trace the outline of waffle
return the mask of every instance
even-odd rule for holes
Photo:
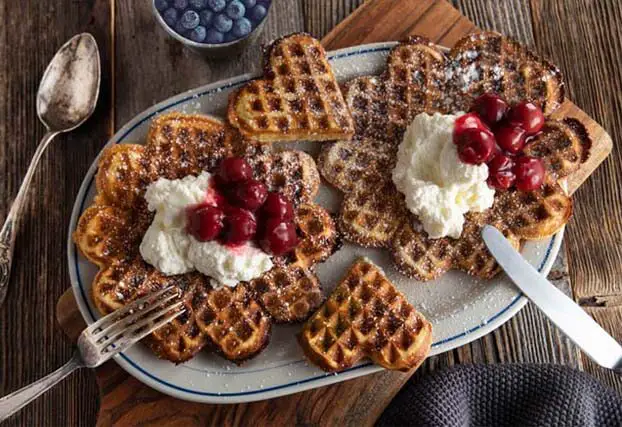
[[[349,192],[359,188],[365,188],[364,181],[366,176],[378,176],[388,168],[393,169],[396,149],[383,141],[369,138],[350,143],[350,141],[339,141],[332,145],[325,146],[320,153],[318,160],[321,174],[329,183],[343,192]]]
[[[561,73],[558,68],[549,62],[537,56],[520,43],[494,32],[483,32],[468,36],[458,41],[449,54],[450,65],[446,72],[448,92],[452,92],[455,111],[468,109],[474,98],[486,92],[497,92],[511,104],[526,99],[535,103],[541,107],[545,115],[550,115],[560,106],[564,99],[564,86]]]
[[[560,121],[547,121],[542,133],[536,135],[532,141],[530,141],[525,150],[526,154],[541,158],[545,161],[546,167],[554,177],[561,178],[569,175],[576,171],[582,163],[586,161],[591,147],[591,140],[584,127],[581,122],[573,118],[565,118]]]
[[[316,205],[310,204],[305,204],[298,207],[296,213],[296,224],[300,234],[304,237],[293,252],[290,259],[275,260],[278,266],[257,279],[251,281],[251,287],[255,290],[262,305],[277,323],[289,323],[303,321],[323,302],[323,296],[318,279],[312,271],[314,265],[327,259],[332,253],[336,245],[336,234],[334,222],[328,212]]]
[[[386,95],[389,99],[387,113],[389,124],[388,135],[393,138],[401,138],[403,132],[417,114],[424,112],[438,111],[442,109],[444,94],[443,74],[446,64],[445,56],[427,39],[420,37],[410,37],[410,38],[396,46],[391,52],[387,60],[387,64],[385,80],[386,84]]]
[[[202,116],[188,116],[175,113],[154,120],[145,146],[135,145],[109,147],[102,155],[97,175],[98,193],[93,204],[82,214],[73,237],[76,245],[85,256],[100,268],[92,286],[93,301],[101,313],[108,313],[145,294],[169,285],[177,286],[182,292],[187,312],[153,333],[145,341],[158,356],[178,363],[186,361],[202,349],[214,351],[231,361],[239,363],[258,354],[268,343],[273,322],[286,323],[304,321],[323,301],[320,283],[313,271],[314,265],[325,260],[332,252],[336,244],[335,223],[323,208],[311,203],[318,189],[319,176],[313,160],[307,154],[287,151],[271,154],[264,150],[247,152],[256,172],[255,178],[264,182],[269,188],[282,191],[293,199],[295,207],[295,220],[301,242],[291,254],[273,258],[275,268],[249,283],[241,283],[233,288],[212,289],[209,278],[197,272],[166,277],[141,260],[138,247],[153,215],[147,209],[142,197],[146,184],[162,176],[171,178],[182,175],[175,166],[186,172],[210,171],[222,158],[235,150],[226,142],[234,139],[225,135],[224,126],[216,120]]]
[[[136,144],[120,144],[115,145],[104,151],[99,161],[99,165],[102,172],[97,174],[96,181],[96,186],[98,194],[98,203],[106,205],[112,205],[127,209],[144,202],[143,193],[150,180],[148,169],[144,161],[144,147]]]
[[[525,150],[527,154],[542,158],[546,168],[546,183],[540,191],[525,193],[517,191],[497,191],[493,207],[483,213],[466,214],[463,233],[459,239],[429,239],[418,220],[406,208],[403,196],[392,183],[391,174],[396,161],[396,155],[406,122],[390,117],[387,106],[393,102],[387,88],[403,67],[403,62],[395,61],[407,50],[421,52],[416,47],[419,43],[428,60],[418,62],[428,76],[431,69],[436,75],[442,61],[432,62],[436,55],[424,39],[412,38],[392,50],[387,61],[387,71],[377,77],[359,77],[346,84],[345,96],[355,121],[356,132],[352,141],[339,141],[322,149],[319,159],[319,169],[325,179],[345,194],[337,218],[338,227],[346,239],[362,246],[385,247],[391,252],[393,260],[400,271],[419,280],[430,280],[438,277],[451,268],[459,269],[477,277],[492,278],[500,269],[487,250],[479,234],[484,224],[492,224],[498,227],[517,249],[522,240],[541,239],[554,234],[569,220],[572,212],[572,202],[557,182],[579,168],[589,155],[590,139],[583,125],[576,119],[546,120],[543,130],[530,140]],[[439,101],[436,95],[437,88],[444,85],[451,96],[456,96],[456,92],[451,92],[451,81],[447,80],[430,86],[429,96],[410,109],[404,109],[406,117],[422,112],[448,112],[460,110],[480,89],[463,95],[456,101],[450,98]],[[446,61],[443,76],[459,77],[452,55],[473,56],[464,46],[481,49],[481,40],[498,40],[489,32],[480,37],[470,36],[459,42]],[[556,85],[560,90],[543,92],[538,100],[550,111],[555,108],[554,97],[563,95],[561,80]],[[523,53],[532,62],[539,62],[532,54]],[[418,80],[412,92],[423,91]],[[415,75],[418,68],[409,68],[409,75]]]
[[[447,60],[444,54],[428,40],[422,37],[411,37],[392,49],[388,57],[386,71],[379,77],[361,77],[348,82],[345,87],[345,96],[355,124],[356,136],[394,142],[399,140],[407,126],[418,113],[425,112],[442,111],[444,107],[445,78],[444,73],[447,66]]]
[[[304,324],[299,340],[306,356],[315,364],[327,371],[340,371],[348,368],[364,357],[369,357],[376,363],[388,369],[406,371],[417,368],[423,361],[429,352],[432,340],[432,325],[409,304],[407,300],[384,275],[379,268],[366,259],[359,259],[351,267],[344,278],[336,288],[323,306]]]
[[[316,164],[312,157],[305,153],[300,151],[283,151],[281,152],[266,152],[262,154],[249,156],[246,157],[249,163],[253,168],[255,176],[260,180],[264,182],[270,191],[275,191],[280,192],[286,196],[291,200],[295,200],[301,203],[306,203],[312,201],[319,189],[320,177]]]
[[[390,179],[392,167],[378,168],[371,167],[362,175],[357,150],[366,150],[366,141],[359,145],[339,141],[325,151],[320,158],[321,174],[345,193],[337,218],[337,224],[345,239],[365,247],[385,247],[389,249],[398,268],[406,275],[422,280],[430,280],[438,277],[451,268],[458,268],[478,277],[491,278],[500,270],[486,249],[480,236],[481,227],[485,224],[493,224],[503,231],[518,249],[521,240],[541,239],[556,233],[570,218],[572,211],[572,201],[554,179],[566,176],[561,174],[573,169],[557,170],[558,174],[548,173],[548,181],[540,191],[525,193],[517,191],[496,192],[494,207],[482,214],[467,214],[462,236],[458,239],[429,239],[413,215],[407,209],[403,198]],[[555,137],[561,122],[547,121],[544,131],[531,143],[560,141]],[[345,144],[351,157],[345,159],[339,154]],[[544,157],[545,165],[551,164],[553,157]],[[355,185],[343,186],[348,182],[355,182]],[[573,134],[571,139],[578,137]]]
[[[225,287],[214,291],[205,279],[197,273],[166,277],[137,257],[133,262],[113,264],[100,271],[93,284],[93,293],[97,307],[102,313],[107,314],[144,295],[170,285],[178,287],[183,293],[185,312],[170,323],[155,331],[145,342],[160,357],[180,363],[190,359],[206,345],[219,352],[231,361],[242,361],[255,354],[267,345],[271,328],[271,320],[254,299],[247,285],[240,285],[233,289]]]
[[[383,77],[371,76],[363,76],[346,82],[343,86],[344,97],[352,115],[355,131],[354,135],[358,138],[378,139],[384,141],[390,140],[389,136],[388,101],[386,97],[386,85]]]
[[[346,239],[365,247],[383,247],[388,245],[391,241],[395,232],[407,216],[407,212],[403,197],[389,180],[381,180],[371,174],[359,183],[367,187],[345,195],[337,218],[340,230]],[[373,191],[368,190],[373,187]]]
[[[269,145],[261,143],[255,140],[246,137],[236,128],[225,122],[225,133],[224,142],[225,146],[230,147],[231,153],[235,156],[253,158],[256,156],[269,153],[271,149]]]
[[[250,82],[231,96],[227,116],[229,124],[240,131],[242,135],[248,138],[263,142],[305,140],[322,141],[350,138],[353,132],[353,123],[323,48],[317,40],[306,34],[297,33],[281,38],[273,42],[265,51],[264,78]]]
[[[322,176],[331,184],[345,193],[337,221],[342,235],[348,240],[365,247],[382,247],[388,245],[407,213],[403,199],[391,181],[387,171],[393,170],[396,154],[396,146],[374,139],[362,139],[353,144],[348,141],[340,141],[322,150],[319,157],[319,165]]]
[[[149,163],[151,180],[163,177],[170,179],[178,179],[188,175],[196,175],[205,170],[213,170],[223,158],[231,154],[231,147],[225,144],[224,129],[223,124],[218,120],[211,117],[200,115],[190,115],[178,113],[171,113],[165,115],[161,115],[152,122],[147,138],[148,142],[145,155]]]
[[[128,260],[137,249],[142,236],[136,236],[134,225],[138,223],[136,216],[130,211],[115,206],[98,204],[94,204],[85,210],[81,216],[74,234],[74,240],[84,256],[90,261],[100,267],[107,265],[114,262]]]
[[[471,213],[467,215],[463,231],[459,239],[444,238],[431,240],[421,229],[415,230],[414,221],[404,221],[400,229],[396,232],[390,249],[396,265],[400,271],[409,276],[425,281],[435,279],[451,268],[462,270],[471,275],[486,279],[494,277],[500,270],[495,260],[488,251],[481,237],[481,228],[488,223],[499,229],[518,251],[522,240],[535,240],[545,238],[554,234],[569,221],[572,211],[572,203],[570,198],[565,195],[559,184],[550,180],[540,190],[527,193],[516,191],[498,192],[493,207],[482,213]]]
[[[113,263],[100,270],[93,283],[92,294],[96,306],[102,314],[107,314],[127,304],[136,299],[170,285],[176,286],[183,291],[184,306],[187,311],[170,323],[157,330],[143,341],[160,357],[180,363],[190,359],[207,344],[207,336],[199,330],[196,320],[196,309],[197,305],[194,300],[200,295],[207,293],[210,287],[196,275],[164,276],[137,257],[133,261]]]

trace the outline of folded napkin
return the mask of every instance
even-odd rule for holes
[[[396,426],[400,425],[417,426],[562,426],[622,426],[622,397],[586,373],[556,365],[509,364],[505,365],[461,365],[422,377],[417,375],[411,379],[390,404],[378,421],[379,426]]]

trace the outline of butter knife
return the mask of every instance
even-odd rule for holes
[[[518,287],[549,319],[593,360],[598,364],[606,368],[614,370],[617,374],[622,374],[622,346],[612,337],[579,306],[544,277],[517,252],[499,230],[492,226],[486,225],[482,231],[483,240],[491,253],[506,273]]]

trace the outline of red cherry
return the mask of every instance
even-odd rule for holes
[[[545,119],[542,111],[536,104],[526,101],[524,101],[511,108],[508,116],[510,123],[521,127],[526,131],[527,135],[534,135],[542,129]]]
[[[504,150],[512,154],[516,154],[521,151],[525,144],[526,133],[524,129],[510,124],[504,124],[495,130],[494,134],[497,144]]]
[[[272,218],[284,220],[292,220],[294,216],[293,205],[284,195],[274,192],[268,194],[262,209],[268,219],[272,219]]]
[[[230,157],[225,159],[221,162],[218,173],[221,180],[225,183],[229,183],[242,182],[252,178],[253,172],[251,167],[242,157]]]
[[[501,121],[507,113],[509,106],[502,98],[495,94],[491,93],[487,93],[476,98],[470,110],[477,113],[484,122],[491,126]]]
[[[490,187],[503,190],[511,187],[515,180],[516,176],[513,171],[514,163],[511,158],[501,153],[499,153],[493,157],[493,159],[488,163],[489,175],[487,182]]]
[[[224,226],[223,219],[224,221],[225,216],[222,210],[216,207],[209,205],[199,205],[188,208],[186,212],[187,216],[187,226],[185,230],[197,240],[202,242],[216,239],[221,232]]]
[[[217,182],[216,177],[212,177],[206,192],[205,199],[206,204],[222,208],[226,203],[226,201],[223,195],[217,188]]]
[[[295,248],[298,243],[298,237],[296,233],[296,226],[290,221],[283,221],[279,219],[271,219],[266,222],[262,237],[259,243],[261,247],[266,253],[276,255],[281,255],[286,253]]]
[[[232,198],[234,203],[239,206],[247,209],[253,211],[261,207],[267,198],[268,192],[266,186],[259,181],[252,179],[247,180],[247,181],[237,184],[232,193]]]
[[[525,191],[532,191],[541,187],[544,179],[545,169],[544,164],[541,159],[528,156],[520,156],[515,161],[515,165],[513,170],[516,177],[515,185],[518,190]]]
[[[254,214],[246,209],[230,207],[225,218],[225,226],[224,239],[225,243],[233,245],[240,245],[252,239],[256,233],[257,225]]]
[[[453,140],[457,145],[459,136],[467,129],[479,129],[488,130],[487,126],[482,122],[479,116],[475,113],[468,113],[461,116],[456,119],[454,125]]]
[[[461,160],[466,163],[473,164],[480,164],[489,160],[495,151],[495,141],[493,136],[489,131],[478,129],[467,129],[458,135],[458,153]]]

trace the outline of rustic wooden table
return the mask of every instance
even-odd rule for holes
[[[36,173],[17,243],[15,263],[7,301],[0,309],[0,396],[10,392],[52,371],[71,356],[71,346],[53,319],[57,299],[69,285],[65,252],[67,223],[80,182],[95,156],[113,132],[136,114],[156,102],[196,86],[248,71],[259,63],[259,51],[252,48],[235,61],[206,61],[193,55],[158,29],[151,13],[150,1],[110,0],[41,0],[26,2],[4,2],[0,8],[0,21],[5,24],[0,36],[0,177],[0,219],[6,214],[43,130],[35,115],[35,95],[41,73],[58,47],[76,32],[89,31],[96,36],[103,58],[101,101],[93,118],[77,131],[59,138],[49,149]],[[557,63],[565,73],[569,98],[604,126],[616,142],[622,129],[622,13],[617,0],[452,0],[456,7],[479,26],[509,34],[534,47]],[[613,154],[576,194],[575,215],[566,232],[564,252],[551,275],[603,325],[622,339],[622,283],[619,279],[622,275],[622,202],[619,193],[622,180],[622,150],[614,144]],[[622,393],[622,380],[592,364],[530,304],[513,319],[494,333],[468,345],[427,361],[421,373],[456,363],[532,362],[559,363],[587,370]],[[98,392],[92,373],[84,371],[74,375],[11,419],[6,425],[93,425],[98,405]],[[305,30],[320,38],[364,0],[279,0],[289,6],[273,8],[262,38],[262,42],[284,33]]]

